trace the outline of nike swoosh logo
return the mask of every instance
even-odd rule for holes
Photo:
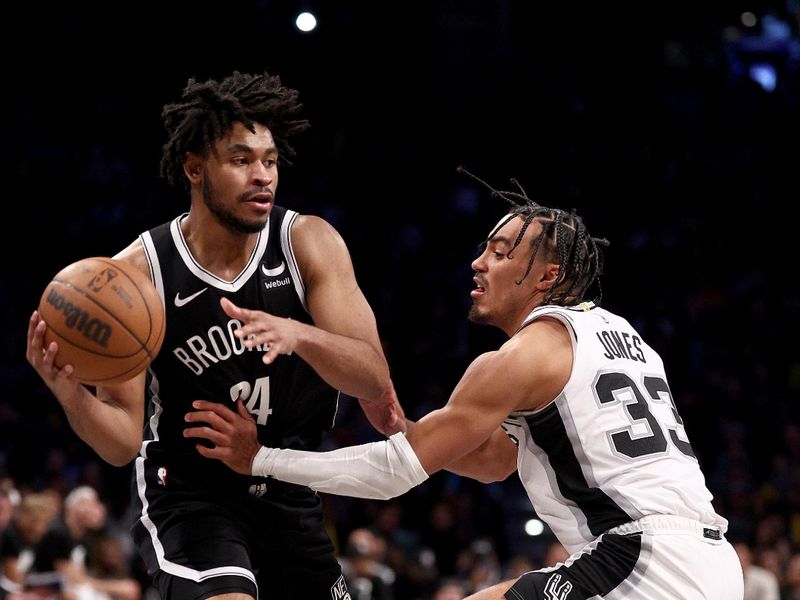
[[[204,288],[191,295],[184,298],[180,298],[180,293],[176,293],[175,300],[174,298],[174,303],[176,307],[181,307],[187,304],[195,298],[207,290],[207,288]]]
[[[281,275],[284,271],[286,266],[285,262],[281,261],[281,263],[277,267],[270,269],[266,268],[264,264],[261,265],[261,269],[264,275],[271,277],[275,277]]]

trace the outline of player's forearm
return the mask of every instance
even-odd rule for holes
[[[401,432],[384,441],[342,448],[328,452],[310,452],[262,447],[252,460],[251,473],[255,476],[268,476],[288,482],[307,486],[319,492],[373,499],[388,499],[398,496],[429,478],[414,451]]]
[[[331,386],[350,396],[367,399],[375,399],[381,397],[391,385],[388,366],[384,357],[380,354],[368,343],[362,340],[334,334],[313,326],[305,326],[296,348],[297,354],[307,362]]]
[[[450,472],[486,483],[504,480],[516,470],[516,448],[502,429],[498,429],[489,439],[469,453],[448,464],[445,469]]]
[[[140,423],[134,423],[130,415],[118,406],[104,402],[85,388],[81,388],[81,397],[60,401],[70,425],[74,432],[98,454],[105,461],[115,466],[123,466],[129,463],[136,455],[141,445],[142,436]]]

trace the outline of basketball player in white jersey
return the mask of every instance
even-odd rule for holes
[[[384,441],[317,454],[259,446],[252,418],[239,404],[239,414],[204,402],[185,418],[190,423],[184,435],[211,441],[216,447],[197,446],[201,455],[219,459],[238,472],[305,484],[318,491],[369,498],[391,498],[425,481],[430,474],[445,469],[486,482],[501,480],[517,470],[537,514],[547,523],[572,556],[555,567],[533,571],[474,594],[473,600],[578,600],[602,598],[617,600],[742,600],[742,571],[736,554],[724,536],[728,522],[713,510],[710,494],[676,408],[661,358],[626,320],[583,298],[602,270],[601,240],[591,237],[578,215],[540,206],[521,192],[496,192],[514,205],[491,233],[480,256],[473,263],[475,287],[470,319],[501,328],[510,338],[499,350],[480,355],[468,368],[446,405]],[[256,343],[268,343],[271,337],[254,322],[243,327]]]

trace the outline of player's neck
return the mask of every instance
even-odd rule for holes
[[[225,280],[232,280],[244,269],[257,242],[259,233],[250,234],[235,232],[220,224],[217,220],[204,217],[191,213],[181,221],[182,233],[191,254],[197,263],[215,275]]]

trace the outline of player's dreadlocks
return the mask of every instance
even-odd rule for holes
[[[293,135],[303,131],[309,127],[309,121],[295,118],[303,106],[298,101],[298,91],[282,86],[279,76],[243,74],[236,71],[221,81],[209,80],[202,83],[190,78],[179,102],[164,105],[162,117],[169,138],[164,146],[160,166],[161,174],[173,185],[186,181],[183,171],[183,160],[186,152],[206,155],[215,142],[225,136],[235,122],[240,122],[252,132],[255,122],[268,127],[275,141],[282,162],[291,164],[288,159],[296,154],[287,140]]]
[[[499,196],[511,205],[509,215],[523,217],[524,222],[508,256],[509,258],[520,243],[527,229],[536,217],[542,218],[542,232],[532,241],[532,251],[525,274],[516,284],[520,285],[530,272],[537,254],[541,248],[545,260],[551,261],[559,265],[559,275],[543,300],[546,304],[567,305],[580,303],[592,285],[597,283],[597,296],[592,300],[598,304],[603,296],[599,278],[602,274],[603,258],[600,247],[609,245],[608,239],[591,237],[575,209],[568,213],[559,209],[544,207],[530,199],[522,187],[514,178],[510,181],[517,186],[518,191],[502,191],[494,188],[462,167],[458,167],[458,172],[464,173],[490,190],[493,196]],[[490,235],[489,240],[507,221],[503,221]]]

